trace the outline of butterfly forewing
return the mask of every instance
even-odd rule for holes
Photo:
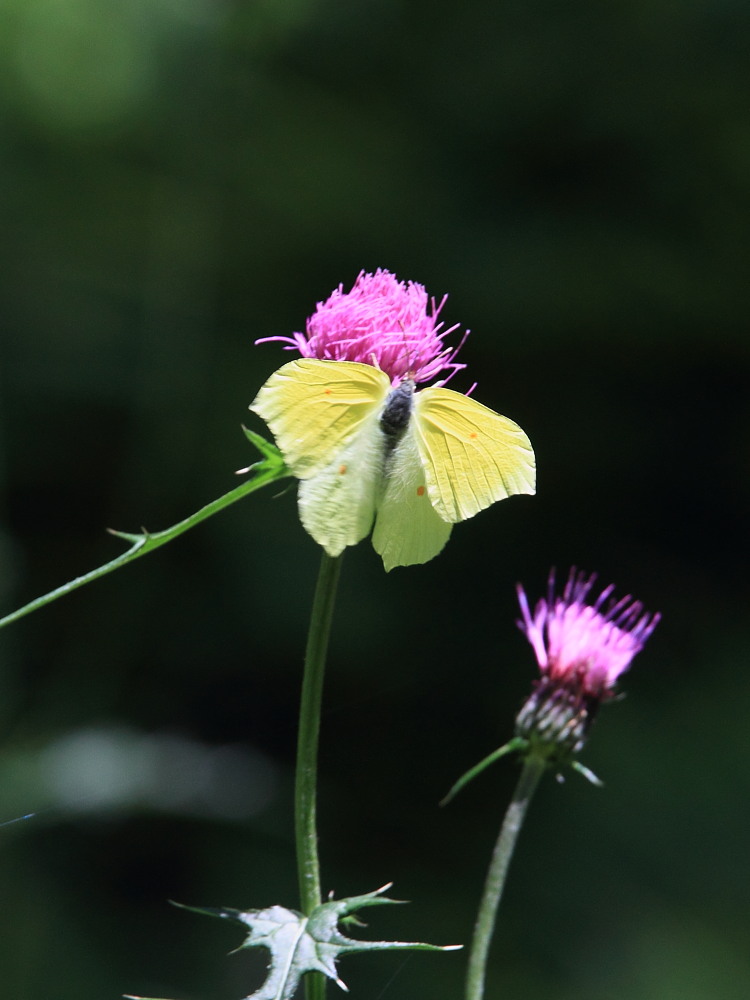
[[[533,494],[535,490],[535,471],[534,454],[528,438],[522,429],[511,420],[498,414],[469,397],[443,387],[431,387],[417,393],[414,412],[415,432],[432,504],[440,517],[449,522],[457,522],[470,517],[498,500],[520,493]]]
[[[376,368],[355,362],[331,361],[303,358],[287,363],[270,377],[249,408],[264,419],[269,426],[289,468],[298,478],[306,478],[327,467],[341,449],[347,446],[372,416],[380,411],[391,387],[387,376]]]

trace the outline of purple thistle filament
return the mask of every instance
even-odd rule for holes
[[[522,617],[518,624],[534,650],[541,676],[517,719],[517,731],[519,735],[562,752],[575,753],[582,747],[592,720],[602,701],[612,697],[618,678],[628,669],[633,658],[642,648],[659,621],[660,615],[646,613],[641,603],[628,596],[616,601],[612,598],[614,586],[607,586],[591,604],[588,600],[596,578],[571,570],[561,596],[556,594],[554,574],[550,575],[548,596],[539,600],[531,613],[525,591],[519,585],[518,594]]]
[[[351,290],[345,293],[342,284],[323,302],[319,302],[314,313],[307,321],[305,333],[260,339],[257,343],[276,341],[283,342],[288,350],[297,350],[302,356],[321,360],[352,361],[373,365],[386,373],[394,386],[407,377],[417,383],[429,381],[446,372],[444,381],[466,366],[454,360],[466,334],[455,349],[445,345],[444,338],[456,330],[458,325],[444,329],[439,317],[447,295],[438,302],[428,297],[425,287],[415,282],[402,282],[387,270],[378,269],[374,274],[361,271]]]

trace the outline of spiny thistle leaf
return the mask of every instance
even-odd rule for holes
[[[261,910],[243,911],[219,908],[181,907],[188,910],[238,922],[248,929],[247,937],[238,949],[262,947],[270,951],[269,973],[263,985],[243,1000],[290,1000],[295,995],[303,975],[309,972],[320,972],[337,983],[343,990],[348,989],[337,974],[336,962],[343,954],[383,950],[417,950],[440,951],[454,950],[463,946],[438,946],[414,942],[365,941],[348,938],[338,928],[339,922],[355,911],[367,906],[402,902],[380,895],[391,886],[387,885],[371,893],[339,900],[330,900],[316,907],[308,917],[278,904]]]

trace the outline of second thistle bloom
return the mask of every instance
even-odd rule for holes
[[[532,613],[524,590],[519,585],[518,594],[522,617],[518,623],[533,648],[542,675],[517,719],[517,733],[558,759],[579,752],[599,705],[614,694],[616,683],[656,627],[660,616],[647,614],[641,603],[627,596],[615,601],[612,586],[605,587],[592,602],[590,596],[596,578],[572,570],[561,595],[556,593],[554,575],[550,576],[548,596],[539,600]]]

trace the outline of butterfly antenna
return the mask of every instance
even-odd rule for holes
[[[401,377],[401,381],[408,380],[415,381],[416,368],[414,364],[417,349],[407,341],[407,332],[402,321],[399,319],[398,324],[401,330],[403,351],[403,357],[409,361]]]

